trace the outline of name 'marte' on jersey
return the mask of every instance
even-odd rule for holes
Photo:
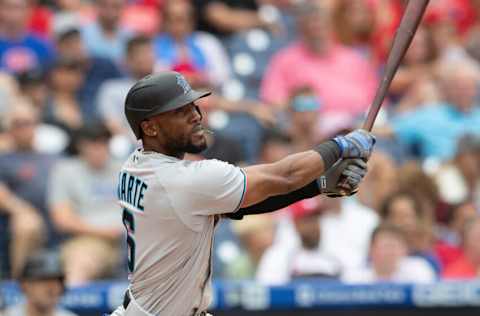
[[[129,204],[134,208],[140,211],[144,211],[143,201],[145,193],[148,187],[148,185],[140,179],[125,172],[121,172],[119,175],[119,182],[117,190],[117,195],[119,200],[125,202]]]

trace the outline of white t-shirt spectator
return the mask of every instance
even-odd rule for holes
[[[424,259],[416,257],[405,257],[400,262],[397,269],[389,279],[382,279],[377,276],[372,266],[366,266],[362,268],[347,270],[342,276],[342,281],[347,283],[356,284],[364,284],[380,282],[407,283],[429,283],[435,281],[435,272],[431,267]]]
[[[278,245],[268,249],[263,256],[257,269],[256,280],[266,285],[281,285],[287,283],[297,277],[310,277],[339,278],[341,273],[341,266],[339,261],[334,257],[328,254],[322,252],[318,249],[310,250],[302,248],[292,249],[283,248]]]
[[[378,215],[371,209],[361,204],[355,199],[345,199],[342,203],[340,212],[336,213],[327,213],[321,216],[321,243],[323,252],[331,254],[340,260],[342,266],[346,269],[362,266],[366,262],[370,245],[370,238],[371,234],[379,222]]]

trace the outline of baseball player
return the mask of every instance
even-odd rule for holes
[[[366,171],[365,161],[369,158],[375,142],[374,137],[367,132],[358,130],[344,136],[338,136],[307,151],[291,155],[275,163],[240,168],[218,160],[187,161],[183,159],[185,153],[199,153],[207,147],[201,112],[195,101],[211,93],[194,91],[181,74],[174,72],[166,72],[145,77],[137,82],[128,92],[125,103],[125,113],[131,128],[143,145],[130,156],[123,166],[119,176],[118,197],[123,210],[123,222],[127,230],[129,280],[131,284],[125,295],[123,305],[117,308],[112,315],[136,316],[145,315],[176,316],[195,316],[208,315],[206,311],[211,299],[211,265],[212,243],[215,226],[221,217],[240,219],[245,215],[275,211],[300,200],[322,194],[341,196],[355,193]]]

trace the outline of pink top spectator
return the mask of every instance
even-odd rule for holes
[[[339,45],[333,45],[326,55],[316,55],[310,52],[302,43],[298,42],[282,50],[274,56],[265,74],[261,88],[261,98],[268,103],[285,105],[295,90],[305,87],[312,87],[322,103],[321,111],[326,112],[332,112],[346,114],[352,117],[366,111],[373,98],[377,83],[376,73],[372,65],[363,57],[349,48]]]

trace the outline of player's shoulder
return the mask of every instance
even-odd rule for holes
[[[173,185],[177,185],[180,187],[185,187],[192,186],[198,188],[202,187],[206,189],[217,186],[215,184],[228,182],[228,179],[231,179],[241,175],[241,169],[233,165],[226,162],[214,159],[209,159],[207,160],[191,161],[183,160],[175,164],[175,168],[170,170],[170,172],[161,172],[160,175],[164,181],[166,181]]]
[[[230,172],[239,168],[227,162],[215,159],[204,159],[206,160],[188,161],[182,161],[181,168],[182,166],[183,171],[194,174],[204,176],[209,176],[209,177],[213,176],[227,172]]]

